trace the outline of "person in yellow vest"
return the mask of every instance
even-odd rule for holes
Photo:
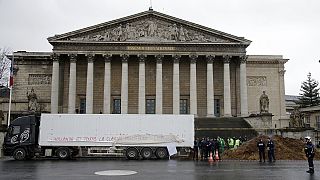
[[[234,147],[235,149],[239,147],[240,145],[240,139],[238,137],[235,141]]]
[[[234,146],[234,140],[235,139],[231,138],[229,140],[229,149],[232,149]]]

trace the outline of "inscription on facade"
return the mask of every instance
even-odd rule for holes
[[[52,76],[51,74],[29,74],[28,83],[28,85],[47,85],[51,84],[51,80]]]
[[[127,50],[134,51],[174,51],[176,50],[175,47],[154,47],[138,46],[127,46]]]
[[[248,76],[247,79],[247,86],[267,86],[267,80],[266,76]]]

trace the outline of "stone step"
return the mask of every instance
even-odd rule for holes
[[[242,137],[246,136],[248,138],[252,138],[258,135],[257,134],[257,133],[243,118],[239,117],[223,117],[219,118],[195,118],[195,136],[200,138],[204,137],[208,137],[212,138],[217,137],[219,136],[224,138],[231,137]]]
[[[195,128],[253,128],[242,118],[234,118],[230,117],[232,118],[195,118]]]

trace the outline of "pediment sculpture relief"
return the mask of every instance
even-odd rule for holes
[[[166,22],[153,18],[142,20],[124,24],[119,24],[118,26],[93,33],[76,37],[72,37],[68,40],[79,41],[109,41],[113,42],[120,41],[149,41],[172,42],[228,42],[227,40],[220,38],[198,31],[191,29],[179,24]]]

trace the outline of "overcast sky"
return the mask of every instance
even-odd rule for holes
[[[299,95],[301,83],[307,79],[308,72],[311,72],[313,78],[320,81],[320,44],[320,0],[152,0],[152,5],[154,10],[172,16],[189,21],[221,31],[246,38],[252,41],[251,45],[247,49],[247,55],[283,55],[284,58],[290,59],[285,65],[286,72],[285,77],[286,94],[291,95]],[[134,14],[148,10],[150,4],[150,0],[0,0],[0,48],[7,47],[14,51],[22,50],[31,51],[52,51],[52,46],[48,43],[47,38],[56,34],[60,34]]]

